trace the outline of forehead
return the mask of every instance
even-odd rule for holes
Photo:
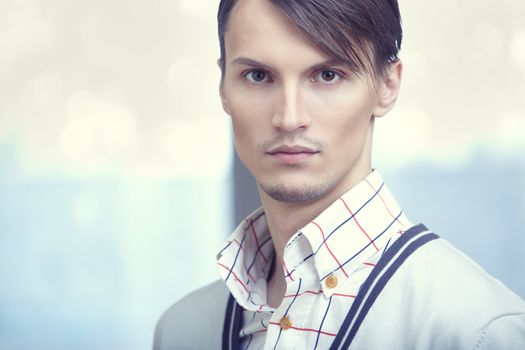
[[[270,64],[274,61],[281,62],[297,63],[299,56],[302,62],[326,60],[330,57],[310,40],[310,39],[292,20],[288,18],[282,10],[267,0],[239,0],[230,14],[225,35],[226,60],[230,62],[240,56],[258,59]]]

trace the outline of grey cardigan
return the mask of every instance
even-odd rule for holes
[[[363,285],[330,349],[359,349],[424,350],[428,349],[525,350],[525,302],[447,242],[428,232],[423,225],[418,225],[403,234],[386,252]],[[169,308],[163,315],[156,326],[153,350],[192,349],[240,349],[238,335],[242,323],[241,308],[235,301],[222,281],[217,281],[190,294]]]

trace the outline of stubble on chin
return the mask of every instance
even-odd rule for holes
[[[296,186],[281,184],[277,184],[259,183],[260,189],[273,199],[281,202],[292,203],[303,203],[313,201],[323,196],[328,191],[330,187],[328,183],[306,185],[300,186]]]

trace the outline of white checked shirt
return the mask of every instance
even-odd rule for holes
[[[262,208],[253,213],[235,230],[218,256],[217,265],[222,278],[239,305],[243,307],[243,326],[240,334],[242,349],[327,349],[333,341],[361,286],[383,253],[399,235],[412,226],[387,188],[378,172],[374,170],[369,176],[343,195],[311,222],[300,230],[290,239],[285,247],[283,258],[287,287],[285,296],[279,308],[273,308],[267,305],[267,279],[274,253],[270,235]]]

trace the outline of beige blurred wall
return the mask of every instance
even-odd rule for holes
[[[141,176],[169,177],[207,172],[195,161],[206,155],[204,143],[222,155],[208,159],[221,171],[230,163],[228,119],[221,110],[217,94],[219,72],[215,64],[218,54],[215,18],[216,1],[193,1],[189,0],[127,1],[3,0],[0,8],[0,140],[15,144],[25,161],[38,167],[49,167],[82,174],[97,172],[108,167]],[[405,34],[401,57],[406,65],[402,92],[397,108],[377,125],[377,160],[393,166],[428,157],[445,166],[464,161],[480,146],[504,154],[515,154],[524,150],[525,70],[525,2],[517,0],[412,1],[400,0]],[[398,137],[408,129],[416,136],[409,138]],[[178,150],[194,143],[189,155]]]

